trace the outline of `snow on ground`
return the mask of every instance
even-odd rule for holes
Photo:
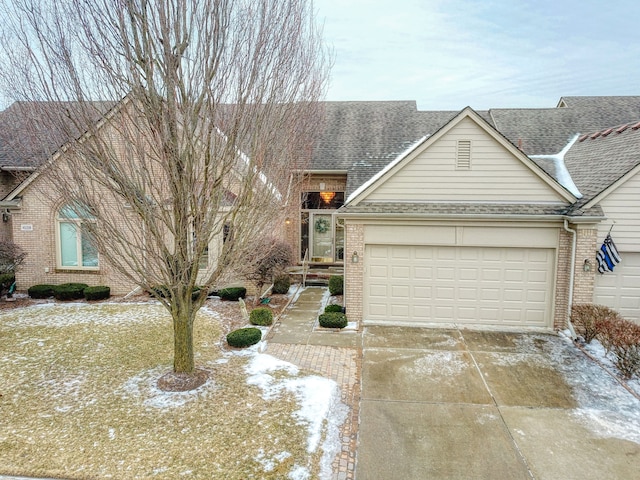
[[[332,472],[331,464],[341,447],[339,428],[345,421],[349,409],[340,401],[340,392],[336,382],[319,376],[302,374],[296,366],[262,353],[267,345],[262,341],[250,348],[222,352],[208,365],[229,363],[235,357],[246,357],[246,383],[261,388],[263,398],[277,401],[284,394],[295,398],[297,406],[291,418],[303,428],[306,435],[308,458],[320,458],[320,478],[331,478]],[[44,304],[2,313],[4,327],[21,330],[20,341],[47,357],[55,354],[50,348],[61,345],[57,327],[81,326],[84,332],[95,328],[95,333],[111,331],[111,327],[128,332],[131,327],[150,322],[170,324],[170,317],[158,302],[123,304],[106,303],[97,304]],[[214,377],[197,389],[187,392],[164,392],[157,388],[156,381],[171,366],[157,365],[137,371],[114,388],[113,395],[120,398],[120,403],[141,405],[147,412],[156,411],[161,415],[198,405],[200,401],[209,402],[220,393]],[[69,410],[76,413],[81,405],[92,405],[97,401],[96,392],[84,390],[95,383],[95,377],[90,378],[83,369],[71,376],[72,368],[66,368],[63,377],[56,380],[40,379],[41,386],[55,402],[55,411],[62,413]],[[319,466],[291,460],[292,453],[283,445],[281,451],[258,451],[254,458],[267,474],[283,463],[290,462],[288,477],[294,480],[303,480],[314,477]],[[4,356],[0,364],[11,363],[20,370],[31,364],[31,359],[19,354],[19,347],[14,354]],[[111,441],[120,436],[116,425],[112,424],[105,433]],[[92,338],[91,352],[108,349],[97,338]],[[219,314],[210,308],[202,308],[201,315],[219,319]],[[207,341],[206,346],[218,348],[215,342]],[[64,342],[76,343],[76,338],[68,338]],[[264,336],[268,328],[260,327]]]
[[[279,396],[284,390],[293,393],[297,399],[300,407],[294,414],[301,424],[307,425],[308,430],[307,451],[312,454],[321,446],[323,453],[321,464],[321,478],[329,478],[331,474],[331,463],[340,450],[341,446],[339,435],[339,428],[346,419],[349,410],[340,400],[340,392],[336,382],[323,377],[313,375],[301,377],[297,376],[300,370],[294,365],[265,354],[256,354],[246,367],[246,371],[249,376],[247,380],[247,384],[259,386],[263,392],[263,398],[269,400]],[[310,474],[304,467],[296,465],[288,477],[298,480],[309,478]],[[289,376],[282,378],[277,374],[283,372]]]
[[[640,443],[640,400],[621,385],[619,381],[608,373],[597,363],[590,359],[575,346],[567,334],[559,337],[540,335],[524,335],[519,342],[522,350],[531,353],[541,350],[550,358],[553,365],[563,376],[566,382],[572,389],[573,395],[579,406],[573,413],[574,417],[598,436],[617,438]],[[615,368],[599,343],[595,340],[584,349],[608,368],[609,372],[616,373]],[[640,394],[638,379],[626,383],[636,394]]]

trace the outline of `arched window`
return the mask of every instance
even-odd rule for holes
[[[65,205],[59,210],[57,221],[58,255],[58,267],[65,269],[95,269],[99,268],[98,254],[91,236],[85,227],[87,222],[94,222],[95,218],[86,207],[70,205]]]

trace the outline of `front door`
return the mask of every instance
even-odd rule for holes
[[[333,262],[333,239],[332,216],[329,214],[314,214],[311,215],[311,262]]]

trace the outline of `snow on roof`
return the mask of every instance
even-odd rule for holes
[[[545,159],[554,162],[556,176],[556,180],[567,190],[579,199],[583,197],[574,182],[565,164],[564,158],[567,153],[580,136],[579,134],[575,134],[569,141],[568,143],[559,153],[551,155],[530,155],[529,157],[533,159]]]
[[[349,203],[393,168],[405,158],[429,137],[427,134],[412,144],[403,152],[397,156],[394,160],[354,191],[346,200],[345,205]]]

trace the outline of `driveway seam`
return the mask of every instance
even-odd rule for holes
[[[484,376],[475,357],[474,353],[481,353],[479,352],[474,352],[470,350],[462,332],[459,329],[460,336],[464,345],[472,360],[478,373],[480,376],[484,385],[492,400],[500,417],[503,426],[511,442],[527,471],[531,479],[536,479],[527,461],[525,456],[508,426],[503,414],[500,406],[497,401]],[[494,352],[481,352],[484,353],[496,353]]]

